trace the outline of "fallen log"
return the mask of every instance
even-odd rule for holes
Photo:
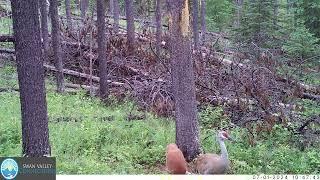
[[[253,101],[253,100],[245,98],[231,98],[227,97],[213,96],[209,96],[208,98],[210,101],[210,103],[217,104],[217,105],[221,105],[225,103],[233,106],[238,105],[239,102],[245,104],[249,104],[247,105],[253,106],[257,103]],[[302,109],[302,107],[294,104],[289,104],[279,103],[275,106],[281,108],[289,109],[294,111]]]
[[[8,54],[14,54],[15,52],[15,50],[13,49],[0,48],[0,55],[1,53]]]
[[[315,95],[306,93],[302,93],[302,97],[303,99],[307,99],[315,101],[320,102],[320,95]]]
[[[4,88],[0,87],[0,92],[9,92],[14,91],[19,92],[19,89],[17,88]]]
[[[63,69],[63,73],[66,74],[79,77],[90,79],[91,77],[93,81],[98,82],[100,81],[100,78],[96,76],[91,76],[87,74],[78,72],[73,70]],[[48,70],[56,72],[58,71],[55,66],[47,65],[49,64],[44,64],[44,67]]]
[[[286,83],[293,84],[297,86],[306,92],[310,92],[316,94],[320,94],[320,87],[309,85],[305,84],[301,82],[297,82],[297,81],[284,78],[280,76],[277,76],[276,79],[278,81]]]
[[[280,76],[276,76],[276,80],[282,82],[296,85],[297,86],[302,89],[302,90],[306,92],[310,92],[316,94],[320,94],[320,87],[315,86],[311,85],[308,85],[304,83],[296,81],[297,80],[289,80],[285,78]],[[217,59],[213,58],[213,60],[217,61],[217,62],[226,66],[230,66],[234,65],[243,68],[247,68],[245,69],[251,68],[250,66],[242,63],[235,62],[225,58],[221,59]],[[215,53],[221,56],[229,56],[231,59],[232,57],[232,55],[229,55],[221,53]]]
[[[63,84],[65,85],[65,87],[77,89],[82,89],[90,91],[91,88],[93,91],[97,91],[99,88],[95,86],[89,87],[91,86],[78,84],[68,83]]]
[[[91,78],[93,81],[98,82],[100,81],[100,78],[96,76],[91,76],[88,74],[82,73],[72,70],[67,69],[63,69],[63,73],[68,75],[77,76],[75,77],[80,77],[84,78],[89,79]],[[124,86],[125,84],[126,83],[117,82],[109,80],[107,82],[111,84],[111,85],[118,86]],[[46,64],[44,64],[44,67],[48,70],[57,72],[57,69],[53,66]]]
[[[0,35],[0,42],[14,42],[15,40],[14,36],[12,35]]]
[[[311,97],[311,94],[308,95],[308,93],[302,98],[314,100],[319,100],[318,94],[320,94],[320,87],[309,85],[299,82],[293,80],[289,80],[285,78],[278,76],[276,78],[277,81],[286,82],[290,83],[291,84],[295,84],[306,92],[310,92],[315,94],[317,95]],[[223,64],[227,66],[233,65],[233,64],[238,66],[240,67],[249,68],[248,66],[241,63],[237,63],[227,59],[224,59],[220,60],[216,60]],[[67,74],[85,78],[89,79],[90,75],[71,70],[64,69],[64,73]],[[16,52],[12,49],[6,49],[0,48],[0,53],[14,54]],[[56,71],[54,66],[47,65],[43,65],[48,69],[54,71]],[[65,43],[72,46],[79,47],[79,43]],[[138,74],[138,71],[133,68],[129,67],[130,68],[126,67],[129,69],[133,72]],[[97,82],[99,81],[99,77],[93,76],[92,79]],[[146,73],[142,73],[142,75],[146,76],[147,75]],[[88,47],[85,45],[80,45],[80,46],[84,47]]]

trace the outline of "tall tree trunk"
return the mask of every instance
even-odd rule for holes
[[[181,150],[188,161],[189,161],[196,157],[200,153],[199,136],[196,102],[195,85],[191,47],[189,24],[189,19],[188,0],[169,0],[169,6],[172,22],[170,26],[170,30],[171,38],[170,42],[171,52],[171,66],[173,90],[175,102],[176,133],[176,143]]]
[[[235,27],[238,28],[240,27],[241,11],[242,11],[243,0],[235,0],[234,3],[235,1],[236,11],[236,16],[235,20],[234,24],[235,22]]]
[[[80,4],[81,18],[84,19],[85,19],[87,11],[89,4],[89,0],[80,0]]]
[[[160,53],[161,49],[162,33],[162,26],[161,9],[161,0],[156,0],[156,52],[158,56],[159,56],[161,52]]]
[[[114,0],[109,0],[109,6],[108,11],[110,15],[112,15],[114,10],[113,11],[114,7]]]
[[[24,156],[35,157],[47,156],[51,154],[51,151],[49,141],[49,135],[46,98],[43,61],[41,57],[41,50],[40,29],[38,9],[38,1],[32,1],[13,0],[11,1],[13,20],[13,25],[15,40],[15,48],[19,83],[21,108],[22,126],[22,147]]]
[[[274,28],[278,28],[275,26],[277,26],[278,16],[279,7],[279,3],[278,0],[274,0],[274,6],[273,9],[274,13],[273,17],[274,15],[273,20],[273,25],[276,27]]]
[[[113,2],[114,7],[113,9],[114,25],[114,29],[117,34],[118,34],[119,30],[120,13],[120,9],[119,0],[112,0]]]
[[[105,5],[105,1],[103,0],[97,0],[97,18],[98,38],[98,58],[99,66],[100,86],[100,96],[102,100],[107,100],[108,96],[108,92],[107,75],[108,75],[107,70],[106,48],[106,32],[105,13],[106,10]]]
[[[193,19],[192,23],[193,25],[193,31],[194,45],[194,49],[196,49],[197,51],[199,44],[199,26],[198,28],[199,20],[199,0],[192,0],[193,4],[192,10],[193,8],[193,15],[192,13]]]
[[[238,32],[239,30],[241,23],[241,14],[243,5],[243,1],[245,0],[234,0],[234,4],[236,9],[235,14],[236,12],[234,22],[234,27]],[[239,43],[239,39],[241,39],[240,35],[241,34],[237,33],[235,36],[237,42],[236,44],[238,49],[240,45]],[[250,0],[249,3],[250,5]]]
[[[294,0],[287,0],[286,8],[288,16],[290,13],[291,15],[291,10],[293,7],[293,2],[292,1]]]
[[[201,40],[203,44],[205,42],[206,30],[207,32],[206,23],[206,0],[201,0]]]
[[[43,55],[46,60],[48,56],[49,43],[49,39],[48,24],[48,5],[46,0],[39,0],[40,9],[41,19],[41,33],[42,41]]]
[[[147,0],[147,18],[149,18],[150,17],[152,5],[150,4],[152,4],[150,0]]]
[[[59,23],[58,10],[58,0],[50,0],[50,12],[52,28],[52,42],[54,57],[55,61],[55,65],[58,71],[57,71],[56,75],[57,87],[57,91],[61,93],[62,92],[64,91],[64,84],[63,65],[62,58],[60,33]]]
[[[67,24],[69,31],[72,31],[72,24],[71,9],[70,0],[65,0],[66,15],[67,20]]]
[[[74,1],[76,5],[77,10],[78,9],[80,9],[80,4],[81,4],[80,0],[76,0]]]
[[[134,50],[135,36],[135,30],[134,19],[133,0],[125,0],[125,7],[127,23],[127,38],[128,48],[129,54],[132,54]]]

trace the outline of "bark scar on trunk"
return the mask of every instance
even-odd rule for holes
[[[188,0],[185,0],[185,3],[181,13],[180,27],[181,31],[183,37],[188,37],[189,35],[190,30],[189,29],[189,13]]]

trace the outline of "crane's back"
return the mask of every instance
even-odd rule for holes
[[[227,171],[228,167],[228,162],[224,162],[220,155],[214,154],[201,154],[196,160],[196,169],[198,173],[203,174],[223,174]]]

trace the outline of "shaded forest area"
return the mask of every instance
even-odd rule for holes
[[[182,149],[186,158],[191,161],[200,149],[212,152],[211,143],[206,143],[206,138],[212,134],[212,129],[227,129],[244,138],[245,146],[235,146],[235,150],[231,150],[231,173],[265,172],[308,173],[319,173],[320,163],[319,156],[320,136],[320,3],[316,0],[309,1],[301,0],[259,0],[255,1],[243,0],[200,0],[187,1],[190,11],[183,6],[175,12],[174,6],[178,1],[151,0],[121,1],[114,0],[106,1],[100,0],[62,1],[50,0],[50,9],[46,1],[39,1],[42,56],[46,73],[51,82],[49,86],[58,92],[72,96],[86,91],[85,97],[98,97],[107,104],[113,104],[113,100],[121,103],[134,102],[131,108],[124,108],[124,119],[130,122],[148,119],[150,112],[158,118],[176,118],[176,142]],[[311,151],[312,158],[306,157],[305,161],[309,163],[305,171],[292,168],[281,172],[281,167],[268,171],[266,166],[248,168],[248,160],[235,158],[247,147],[261,148],[263,139],[266,144],[272,145],[272,141],[278,142],[275,138],[284,139],[287,144],[298,149],[301,154]],[[16,61],[14,44],[17,39],[13,35],[11,6],[9,1],[0,1],[0,71],[8,69],[7,65],[14,66]],[[199,141],[187,145],[187,134],[179,134],[179,127],[191,127],[199,122],[201,141],[205,143],[199,147]],[[0,93],[19,91],[18,87],[7,86],[8,83],[0,83]],[[63,117],[53,120],[49,117],[49,121],[79,121],[72,118]],[[149,159],[153,163],[162,162],[163,158],[150,158],[140,164],[148,163]],[[165,152],[157,149],[153,152],[159,156]],[[163,135],[167,140],[158,140],[163,143],[173,139]],[[142,173],[154,173],[158,171],[149,170]],[[185,92],[185,96],[180,94],[179,88]],[[1,82],[6,82],[5,76],[1,77]],[[132,170],[127,173],[132,173],[142,172]],[[192,137],[200,136],[194,133]],[[140,160],[145,157],[135,157]],[[72,170],[66,172],[78,173]]]

